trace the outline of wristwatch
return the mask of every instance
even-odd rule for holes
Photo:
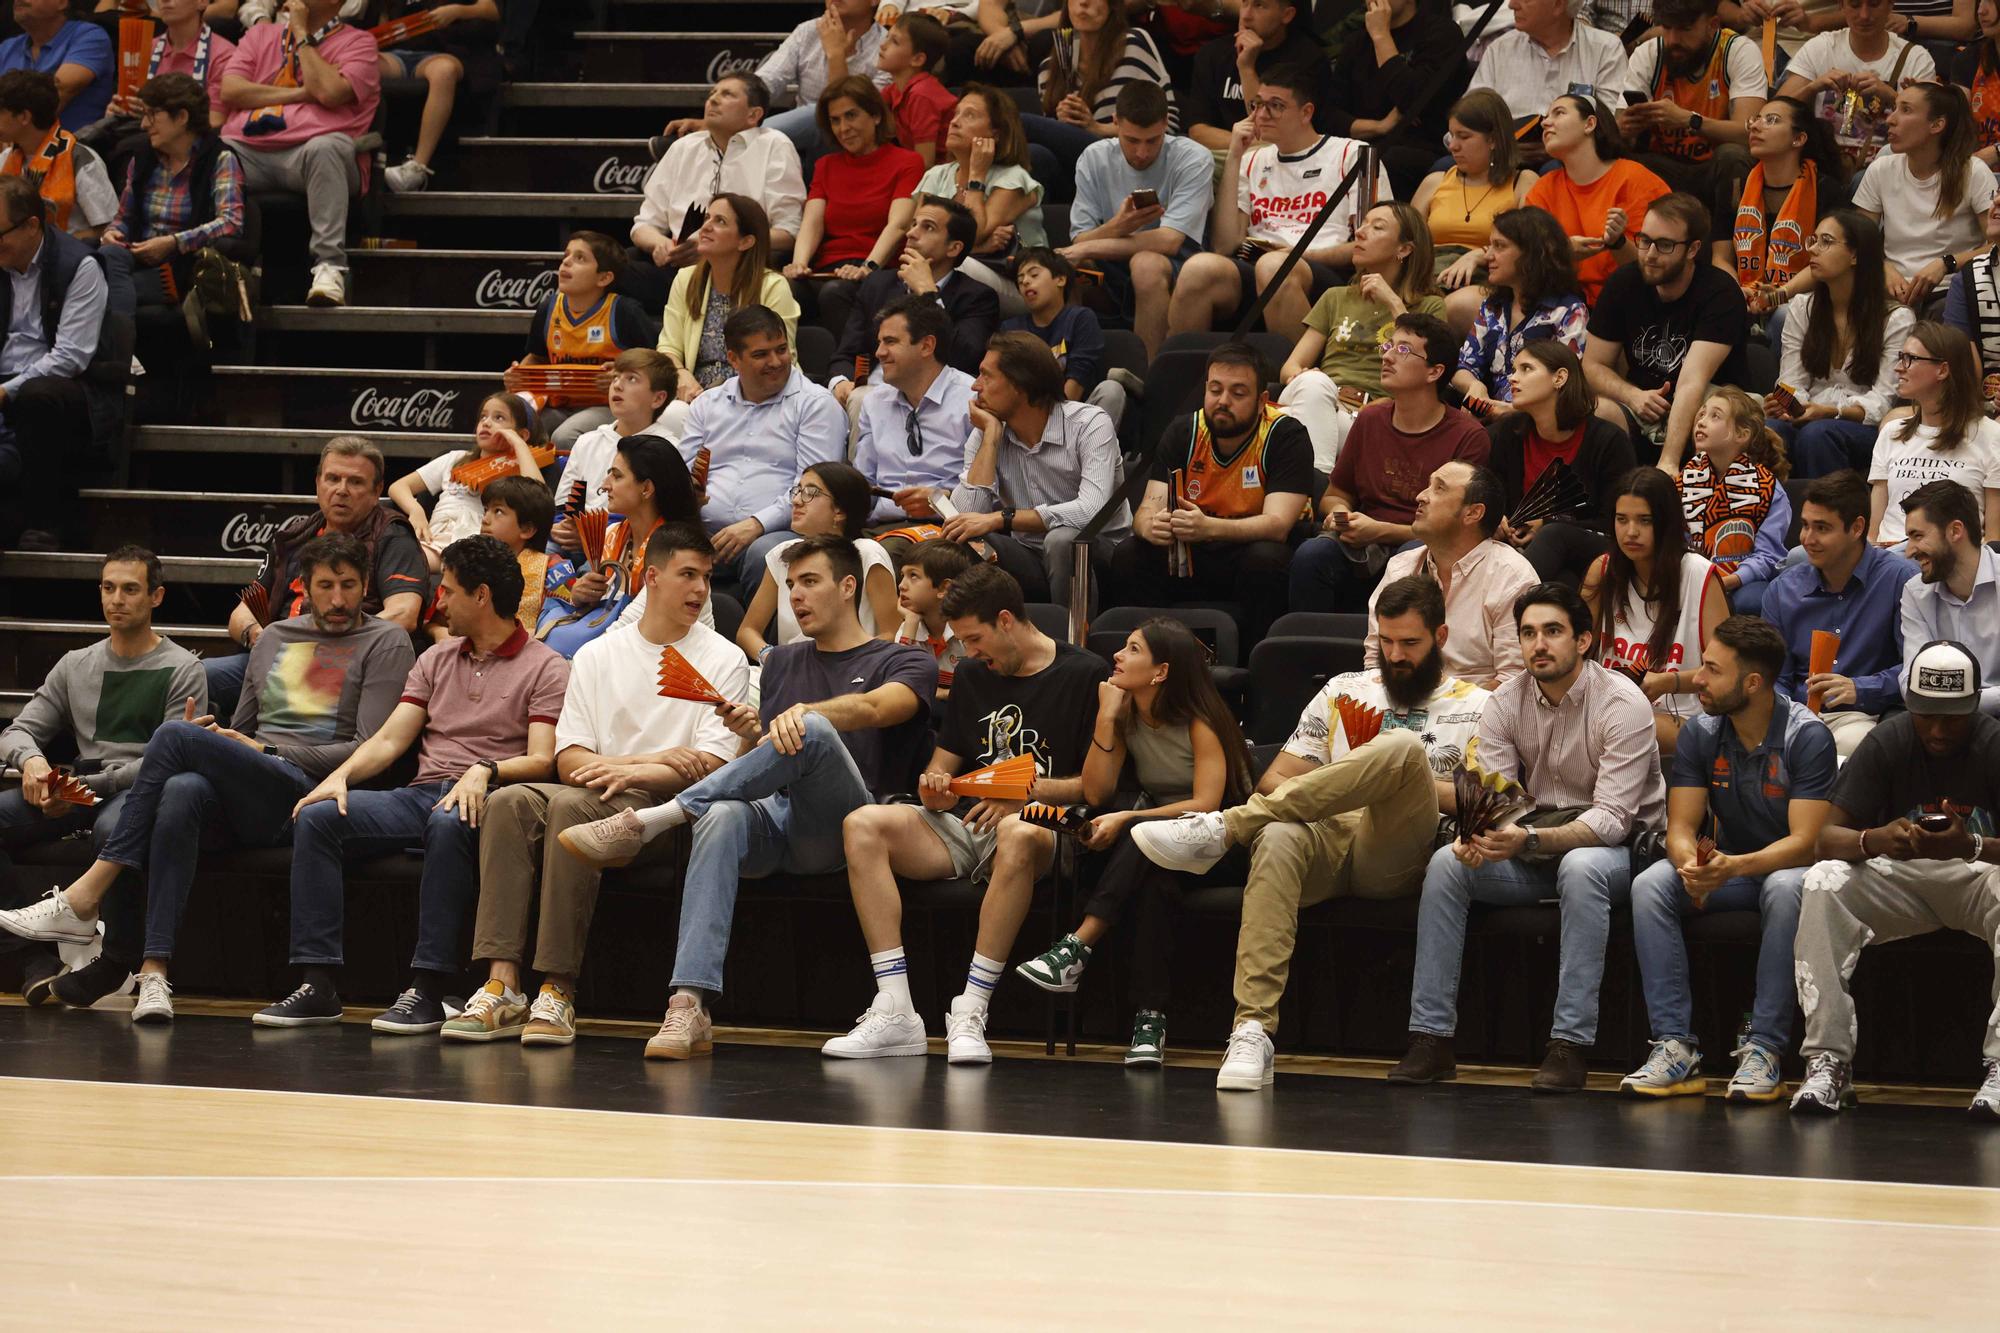
[[[1012,506],[1003,508],[1000,512],[1002,521],[1001,526],[1001,531],[1006,534],[1012,534],[1017,510]]]
[[[1698,134],[1702,132],[1704,120],[1700,113],[1691,113],[1688,125],[1691,132]]]
[[[1525,832],[1524,854],[1531,855],[1538,854],[1540,849],[1539,829],[1530,826]]]
[[[500,774],[498,762],[490,759],[482,759],[474,763],[471,767],[476,768],[485,767],[489,772],[489,785],[500,785]]]
[[[879,271],[880,267],[879,263],[870,257],[863,261],[863,267],[870,272],[874,272]]]
[[[1957,272],[1959,266],[1959,262],[1954,254],[1948,251],[1941,257],[1945,273],[1949,274]]]
[[[983,181],[966,181],[963,187],[966,191],[977,193],[984,193],[987,188],[987,184]]]

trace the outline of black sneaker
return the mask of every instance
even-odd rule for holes
[[[130,976],[130,968],[101,956],[80,969],[66,970],[52,980],[51,989],[54,998],[68,1008],[89,1008],[106,996],[118,991]]]
[[[45,948],[36,948],[23,961],[23,976],[21,993],[26,1004],[37,1008],[53,998],[52,984],[67,970],[55,953]]]
[[[1586,1086],[1587,1068],[1583,1047],[1561,1039],[1555,1039],[1550,1042],[1545,1059],[1531,1083],[1532,1091],[1548,1093],[1566,1093],[1580,1091]]]
[[[1452,1039],[1427,1033],[1412,1033],[1410,1046],[1404,1058],[1387,1076],[1387,1082],[1401,1084],[1426,1084],[1455,1079],[1457,1073]]]
[[[253,1023],[264,1026],[293,1027],[339,1023],[344,1013],[338,996],[330,990],[322,991],[310,983],[303,983],[286,999],[253,1014]]]
[[[413,987],[404,991],[392,1006],[372,1021],[372,1030],[379,1033],[399,1035],[417,1035],[438,1032],[448,1017],[441,1001],[425,994]]]

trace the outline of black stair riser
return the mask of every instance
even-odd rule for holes
[[[165,556],[256,558],[262,555],[273,530],[284,521],[311,509],[311,505],[250,502],[242,499],[210,500],[192,497],[172,499],[149,497],[143,500],[92,497],[85,500],[92,549],[109,549],[122,542],[135,542]]]
[[[328,376],[217,376],[206,420],[227,420],[236,425],[355,431],[364,434],[373,429],[470,434],[474,430],[482,397],[499,387],[499,376],[445,380],[404,378],[398,371],[360,371]]]
[[[717,32],[750,31],[789,32],[800,23],[817,17],[825,8],[807,1],[752,4],[690,0],[674,3],[649,3],[612,0],[604,30],[618,32]]]
[[[711,84],[728,74],[753,72],[779,46],[783,36],[754,38],[728,33],[712,37],[694,37],[672,40],[591,40],[583,43],[583,81],[599,83],[660,82]]]
[[[401,306],[448,309],[533,310],[555,289],[558,255],[554,252],[529,258],[509,258],[493,256],[421,257],[389,251],[356,251],[351,254],[352,305]]]
[[[639,194],[653,164],[643,142],[632,142],[615,147],[544,144],[513,146],[461,145],[441,162],[433,189],[561,193]]]

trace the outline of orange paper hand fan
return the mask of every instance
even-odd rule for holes
[[[1037,774],[1034,757],[1025,753],[953,778],[948,785],[950,793],[976,799],[991,799],[1026,802]]]
[[[91,807],[100,803],[97,794],[73,775],[66,773],[51,774],[49,785],[52,794],[67,803],[83,807]]]
[[[673,647],[669,646],[662,651],[659,679],[659,693],[661,697],[715,705],[728,703],[712,684]]]
[[[486,486],[503,476],[516,475],[519,470],[518,461],[511,450],[504,453],[490,454],[463,462],[452,469],[450,479],[476,492],[483,492]],[[553,447],[530,447],[530,454],[538,468],[547,468],[556,461],[556,453]]]
[[[1335,700],[1335,707],[1350,749],[1357,748],[1373,739],[1380,733],[1383,723],[1382,710],[1365,705],[1350,696],[1342,695]]]
[[[706,492],[712,460],[711,448],[704,444],[699,448],[689,469],[691,482],[696,492]]]
[[[244,607],[249,610],[260,626],[267,626],[271,620],[270,596],[267,587],[260,583],[252,583],[244,587],[239,594],[239,600]]]
[[[606,509],[589,509],[575,516],[574,523],[578,542],[589,565],[594,568],[603,562],[610,515]]]

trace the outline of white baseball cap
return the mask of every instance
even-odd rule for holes
[[[1979,661],[1961,645],[1951,641],[1937,640],[1925,644],[1911,661],[1904,693],[1906,706],[1913,714],[1936,715],[1965,715],[1978,711],[1982,686]]]

